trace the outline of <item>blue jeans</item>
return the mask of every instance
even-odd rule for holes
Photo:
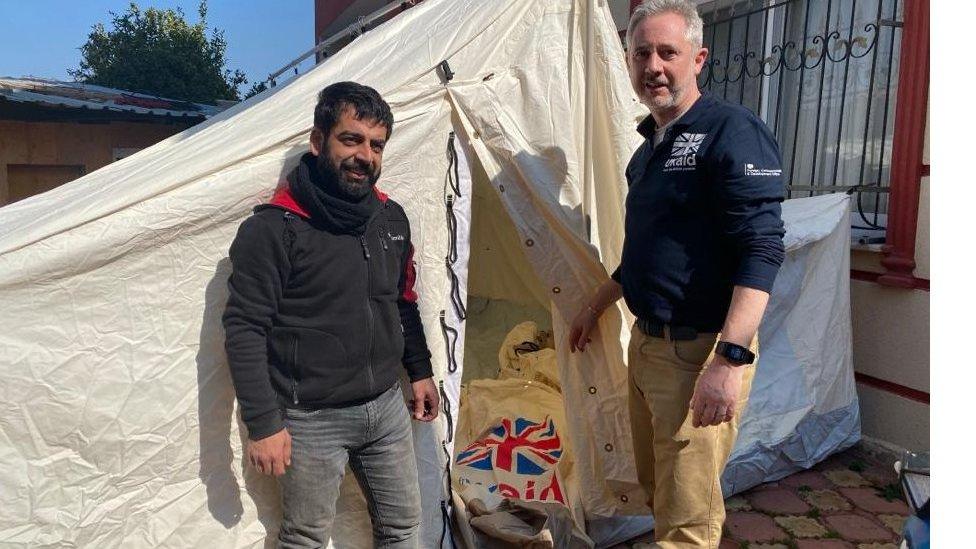
[[[348,462],[368,502],[375,547],[419,548],[418,531],[421,514],[421,499],[408,410],[397,384],[378,397],[361,405],[307,411],[290,409],[285,411],[285,424],[292,438],[291,465],[280,479],[283,501],[283,519],[278,539],[280,548],[324,547],[330,538],[340,484]]]

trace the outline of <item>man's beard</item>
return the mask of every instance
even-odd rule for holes
[[[668,87],[669,94],[664,97],[654,97],[651,101],[652,107],[659,109],[667,109],[673,107],[677,102],[678,96],[678,92]]]
[[[682,87],[671,85],[666,85],[667,87],[668,94],[663,97],[657,96],[650,98],[648,107],[652,109],[665,110],[674,107],[679,101],[684,91]]]
[[[380,175],[378,171],[374,172],[370,164],[360,162],[355,159],[344,161],[338,168],[332,165],[325,151],[317,156],[316,164],[317,168],[327,187],[336,190],[343,198],[353,201],[360,200],[371,192]],[[343,168],[354,169],[363,172],[365,176],[363,180],[357,181],[346,177]]]

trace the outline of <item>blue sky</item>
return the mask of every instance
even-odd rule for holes
[[[67,69],[77,67],[80,60],[80,48],[85,42],[92,26],[100,21],[108,27],[110,11],[121,13],[127,9],[130,0],[0,0],[0,76],[20,77],[29,75],[70,81]],[[314,0],[209,0],[208,5],[208,28],[222,29],[228,44],[227,52],[228,68],[241,70],[247,74],[249,83],[240,88],[245,93],[255,81],[265,80],[270,72],[277,70],[312,47],[314,32]],[[198,22],[198,0],[135,0],[140,7],[181,8],[191,23]],[[306,63],[301,70],[306,70],[310,63]]]

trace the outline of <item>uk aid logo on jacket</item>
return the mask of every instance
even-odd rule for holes
[[[466,448],[458,453],[456,461],[458,482],[463,485],[474,484],[502,497],[536,501],[566,503],[557,468],[564,449],[553,420],[547,416],[543,421],[537,422],[523,417],[498,419]]]
[[[662,172],[687,171],[692,171],[696,169],[696,154],[707,136],[707,134],[692,133],[683,133],[674,140],[670,156],[664,165]]]

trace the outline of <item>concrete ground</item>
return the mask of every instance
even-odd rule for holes
[[[874,454],[859,445],[835,455],[807,470],[774,482],[761,485],[726,500],[727,517],[720,549],[897,549],[901,536],[902,527],[909,511],[892,465],[894,461],[891,456]],[[649,547],[653,538],[650,534],[616,546],[612,549],[620,549]]]

